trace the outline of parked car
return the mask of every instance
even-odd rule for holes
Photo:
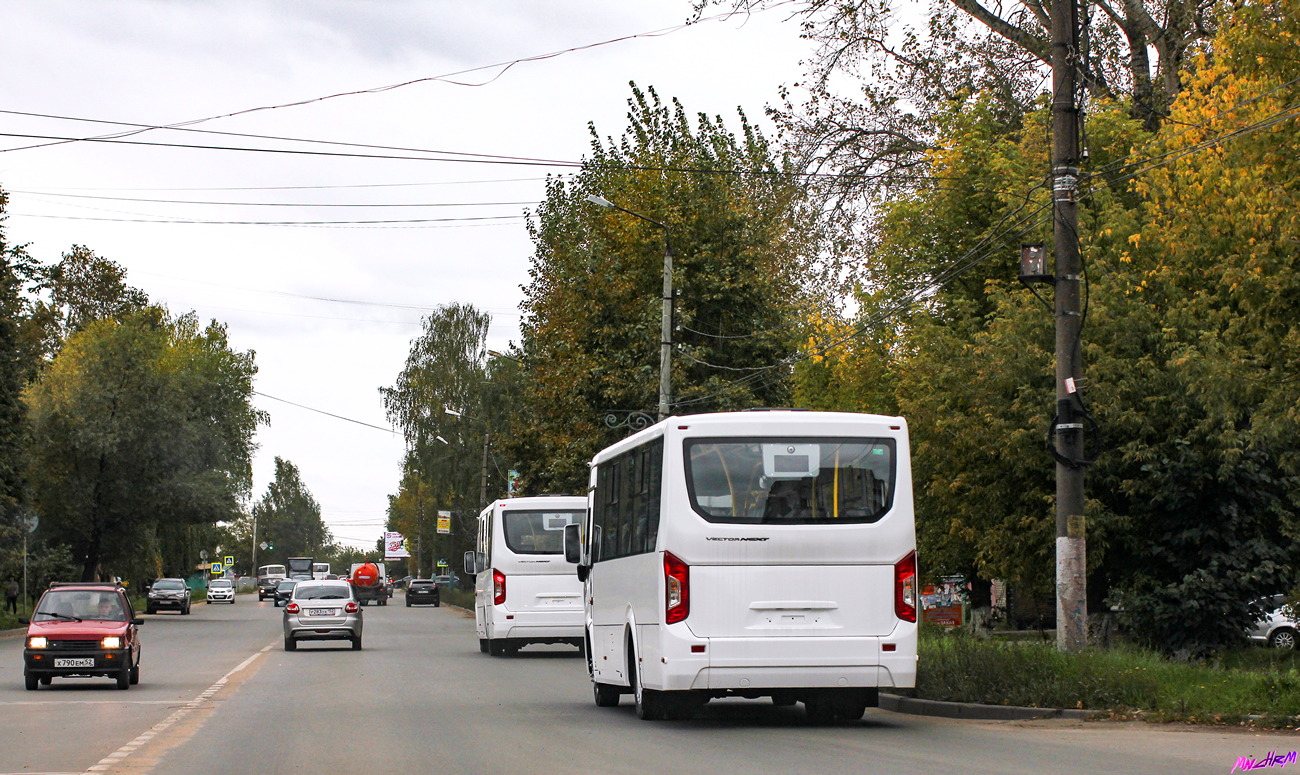
[[[441,595],[439,586],[433,579],[412,579],[407,582],[406,599],[406,606],[430,604],[436,607],[440,607],[440,599]]]
[[[1267,613],[1264,619],[1255,623],[1248,633],[1248,637],[1253,641],[1279,649],[1292,650],[1297,649],[1297,634],[1300,629],[1300,620],[1287,615],[1282,606],[1287,596],[1278,594],[1254,602]]]
[[[154,614],[163,609],[174,609],[183,615],[189,615],[191,608],[191,591],[183,578],[161,578],[154,581],[149,589],[146,600],[146,613]]]
[[[293,589],[301,581],[297,579],[281,579],[277,584],[274,591],[273,602],[275,607],[279,607],[283,604],[287,604],[291,597]]]
[[[439,575],[434,577],[434,580],[441,589],[454,589],[458,582],[458,577],[454,574],[449,574],[447,575]]]
[[[100,676],[116,678],[118,689],[124,690],[139,682],[141,649],[138,632],[141,621],[135,614],[125,591],[118,583],[55,583],[41,596],[30,619],[20,617],[20,622],[28,625],[24,651],[24,677],[26,690],[35,690],[41,685],[49,685],[54,677],[73,677]]]
[[[285,651],[295,651],[300,640],[349,639],[354,650],[362,649],[363,612],[350,584],[340,580],[302,581],[294,586],[283,615],[284,647]]]
[[[229,579],[220,578],[209,581],[206,597],[206,603],[211,604],[215,602],[235,603],[235,588],[233,582]]]

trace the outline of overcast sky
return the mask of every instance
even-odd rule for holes
[[[545,174],[565,174],[566,167],[511,163],[489,156],[578,162],[588,152],[588,121],[605,137],[623,132],[630,81],[682,100],[687,110],[734,118],[737,106],[758,122],[780,85],[797,82],[809,47],[785,8],[678,29],[691,13],[689,0],[339,0],[183,2],[172,0],[6,0],[0,74],[0,186],[10,194],[6,234],[46,264],[78,244],[127,268],[127,281],[178,314],[192,310],[227,324],[234,347],[257,352],[256,404],[272,418],[259,432],[253,499],[266,492],[275,455],[297,464],[338,541],[370,548],[383,529],[388,495],[397,489],[403,440],[388,429],[378,389],[393,384],[425,312],[441,304],[468,303],[493,314],[488,347],[502,350],[518,339],[519,311],[531,250],[521,213],[541,199]],[[87,138],[212,117],[183,131],[155,130],[106,142],[57,143],[45,138]],[[297,154],[157,147],[157,143],[303,151]],[[401,148],[389,150],[238,137],[215,132]],[[414,81],[398,89],[320,99]],[[356,158],[329,153],[403,158]]]

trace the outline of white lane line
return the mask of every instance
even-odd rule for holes
[[[106,700],[102,701],[86,700],[74,700],[64,701],[60,700],[44,701],[35,700],[31,701],[13,701],[3,703],[3,707],[18,706],[32,706],[55,705],[63,706],[82,705],[177,705],[185,701],[172,699],[170,700],[137,700],[133,701],[125,700],[120,701]],[[44,775],[39,772],[32,775]]]
[[[230,677],[243,670],[261,654],[266,652],[278,644],[273,642],[246,659],[195,698],[176,710],[168,717],[87,769],[86,774],[103,772],[111,769],[136,750],[150,741],[190,713],[201,707],[227,683]]]

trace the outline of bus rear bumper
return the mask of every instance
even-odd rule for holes
[[[492,637],[540,642],[548,640],[581,642],[584,635],[585,615],[581,608],[570,611],[521,612],[504,612],[499,610],[494,613],[493,632]]]
[[[831,688],[910,688],[915,686],[917,666],[916,633],[914,625],[892,637],[835,637],[668,639],[666,652],[657,659],[662,670],[658,687],[667,690],[694,690],[746,692],[761,689]],[[651,678],[646,676],[647,687],[651,687]]]

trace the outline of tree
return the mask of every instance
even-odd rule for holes
[[[251,354],[230,351],[223,328],[214,323],[200,332],[194,315],[172,321],[161,308],[150,307],[115,320],[92,321],[70,336],[53,361],[25,393],[32,426],[30,477],[35,501],[49,535],[72,546],[84,579],[93,579],[105,563],[140,563],[134,575],[143,576],[154,562],[148,552],[150,530],[163,525],[200,525],[232,520],[238,515],[238,499],[248,488],[252,436],[260,416],[251,406],[251,381],[256,369]]]
[[[273,546],[276,557],[312,556],[331,545],[333,540],[321,517],[320,507],[302,480],[299,470],[293,463],[276,456],[274,462],[274,477],[263,496],[252,508],[252,517],[256,520],[258,539]]]
[[[1119,437],[1114,454],[1099,472],[1112,494],[1112,508],[1131,519],[1129,531],[1114,553],[1116,599],[1142,638],[1171,651],[1194,656],[1233,645],[1252,618],[1245,602],[1298,585],[1300,577],[1294,546],[1300,535],[1300,418],[1296,417],[1300,368],[1300,284],[1295,269],[1300,144],[1292,126],[1299,72],[1293,52],[1300,35],[1300,9],[1293,3],[1242,5],[1225,18],[1212,50],[1197,66],[1148,155],[1157,161],[1137,181],[1143,200],[1131,225],[1111,241],[1098,275],[1105,279],[1102,335],[1096,347],[1098,377],[1113,384],[1106,422]]]
[[[45,293],[33,303],[32,321],[41,331],[43,356],[51,358],[70,335],[99,320],[117,320],[130,313],[141,310],[149,304],[147,294],[125,283],[126,270],[111,260],[99,256],[84,246],[74,245],[57,264],[43,268],[37,290]]]
[[[23,344],[22,329],[28,309],[23,297],[25,286],[31,282],[36,272],[35,264],[22,248],[8,243],[3,226],[3,215],[8,196],[0,189],[0,529],[14,526],[16,510],[25,497],[22,469],[26,422],[25,410],[21,398],[21,391],[33,370],[32,358]]]
[[[661,307],[665,240],[672,242],[675,299],[672,413],[679,414],[788,404],[789,368],[783,361],[797,348],[799,328],[815,306],[812,281],[811,241],[802,225],[802,186],[759,132],[740,114],[740,134],[729,133],[722,119],[699,115],[693,122],[680,103],[664,104],[652,89],[645,93],[633,85],[628,124],[621,137],[602,140],[593,125],[590,156],[574,179],[550,178],[546,198],[528,222],[535,248],[525,300],[521,351],[527,390],[512,440],[524,487],[531,492],[578,492],[585,488],[586,459],[620,435],[601,422],[610,411],[654,413],[658,394]],[[586,195],[599,194],[643,218],[593,206]]]
[[[485,363],[489,315],[469,305],[454,304],[441,307],[423,319],[423,333],[413,342],[404,367],[393,387],[380,389],[390,421],[402,429],[408,445],[399,492],[390,498],[389,525],[422,547],[426,555],[456,556],[473,542],[473,520],[484,504],[480,502],[482,467],[480,450],[502,431],[501,415],[494,411]],[[441,509],[457,512],[453,520],[456,527],[452,535],[436,534],[436,512]],[[488,498],[503,493],[503,480],[493,466]]]

